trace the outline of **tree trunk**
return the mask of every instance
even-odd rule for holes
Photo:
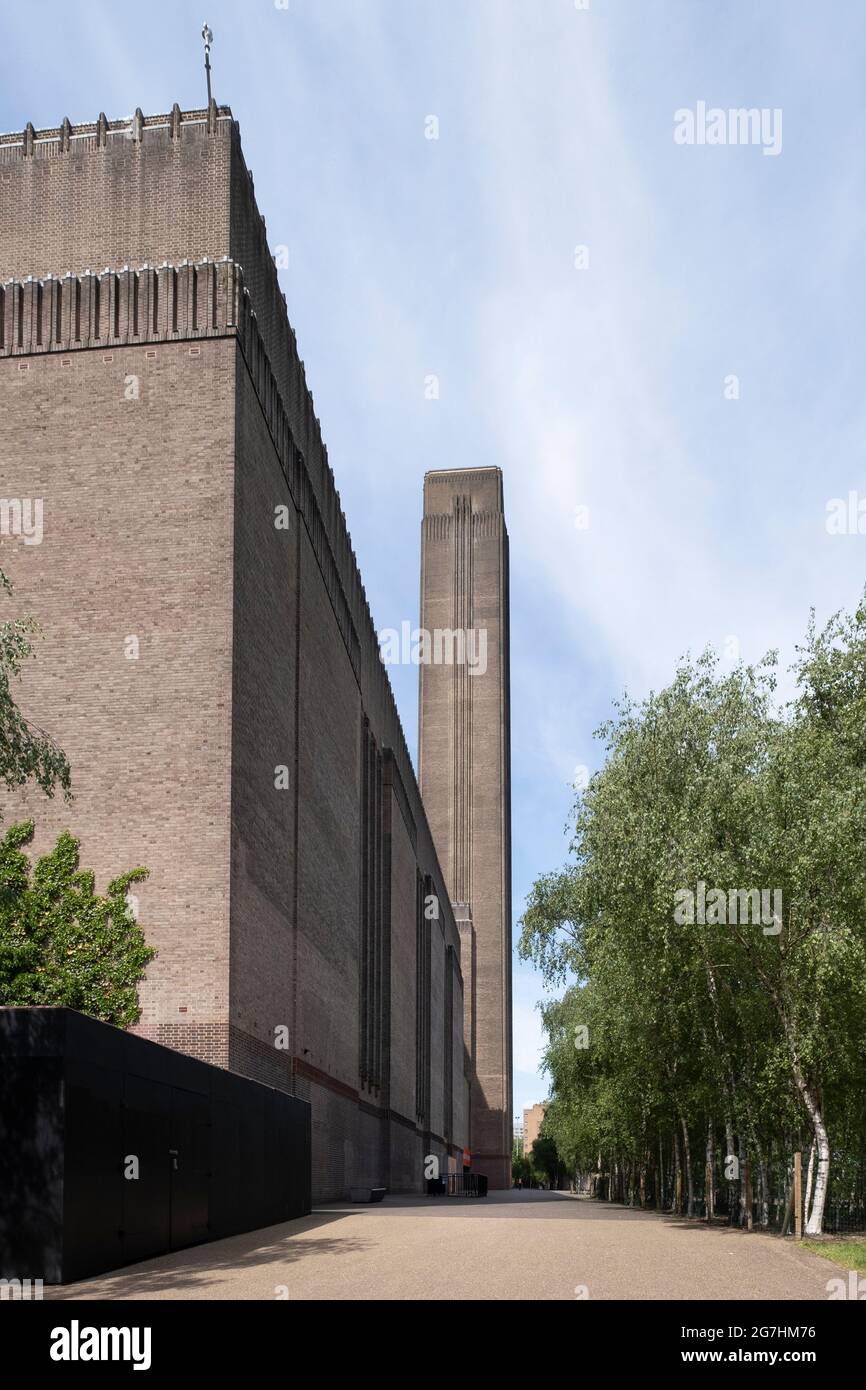
[[[792,1055],[795,1081],[802,1097],[813,1126],[818,1160],[815,1176],[813,1205],[804,1232],[809,1235],[822,1233],[824,1209],[826,1199],[830,1167],[830,1144],[818,1100],[814,1090],[807,1081],[800,1067],[797,1052],[792,1045]]]
[[[769,1191],[767,1165],[763,1156],[759,1156],[758,1165],[759,1177],[761,1224],[762,1228],[768,1227],[770,1222],[769,1211]]]
[[[726,1148],[724,1170],[728,1165],[728,1159],[736,1156],[735,1138],[731,1116],[725,1115],[725,1134]],[[733,1180],[726,1177],[727,1187],[727,1213],[729,1223],[733,1221],[735,1189]]]
[[[814,1173],[814,1167],[816,1152],[816,1145],[813,1137],[810,1149],[807,1177],[805,1200],[804,1208],[806,1216],[806,1220],[807,1226],[809,1216],[812,1193]]]
[[[665,1177],[663,1147],[662,1139],[660,1134],[659,1139],[659,1179],[657,1191],[657,1199],[656,1204],[659,1211],[664,1210],[664,1187]]]
[[[831,1156],[828,1136],[820,1112],[816,1109],[813,1121],[816,1140],[818,1161],[815,1175],[813,1203],[806,1226],[806,1235],[822,1234],[824,1211],[828,1186]]]
[[[714,1127],[712,1117],[710,1117],[708,1124],[706,1154],[705,1202],[706,1206],[706,1216],[708,1223],[713,1220],[714,1212],[715,1150]]]
[[[726,1156],[735,1156],[735,1140],[732,1122],[730,1117],[726,1115],[725,1122],[725,1132],[727,1151]]]
[[[681,1123],[683,1135],[684,1155],[684,1163],[687,1183],[688,1199],[688,1217],[692,1218],[694,1207],[694,1192],[689,1135],[685,1118],[681,1116]]]
[[[741,1227],[748,1225],[747,1198],[747,1186],[746,1177],[748,1158],[744,1136],[741,1133],[739,1137],[739,1223]]]
[[[792,1179],[788,1192],[784,1218],[781,1233],[782,1236],[786,1236],[793,1216],[794,1198],[793,1181]]]

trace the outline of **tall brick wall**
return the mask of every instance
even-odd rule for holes
[[[236,358],[234,512],[235,516],[231,784],[232,862],[231,1017],[234,1028],[232,1065],[245,1072],[268,1059],[275,1084],[291,1086],[294,1024],[293,1007],[296,973],[296,864],[298,810],[297,735],[298,626],[300,605],[298,579],[302,528],[287,481],[283,476],[243,354]],[[278,1027],[288,1029],[287,1047],[276,1047]],[[277,767],[287,767],[287,785],[281,787]],[[275,525],[285,515],[289,519],[286,529]]]
[[[62,129],[33,131],[31,148],[27,150],[27,132],[0,137],[0,282],[14,278],[55,276],[92,270],[221,258],[230,253],[230,174],[234,124],[227,108],[218,108],[209,121],[205,110],[143,118],[140,128],[131,120],[75,127],[64,142]]]
[[[82,862],[95,870],[100,888],[121,871],[144,863],[152,876],[136,888],[149,940],[159,951],[141,993],[143,1021],[153,1037],[225,1065],[228,1059],[230,701],[232,650],[231,565],[233,539],[234,343],[223,338],[203,343],[194,359],[186,341],[117,349],[24,356],[0,359],[0,475],[4,497],[44,498],[44,539],[37,546],[10,535],[0,539],[0,563],[15,585],[6,613],[37,615],[45,633],[19,687],[23,710],[60,742],[71,761],[75,799],[71,806],[31,789],[3,796],[3,821],[31,815],[36,821],[35,851],[43,852],[64,827],[81,837]],[[126,398],[132,376],[138,379],[139,397]]]
[[[416,1116],[416,1012],[413,994],[417,967],[417,940],[416,897],[417,861],[409,830],[397,804],[391,803],[391,942],[390,965],[392,997],[400,1001],[401,1007],[392,1010],[390,1085],[390,1097],[393,1108],[414,1122]]]
[[[142,926],[159,951],[143,986],[141,1032],[307,1097],[313,1102],[314,1194],[332,1198],[363,1182],[419,1188],[424,1153],[459,1154],[466,1141],[463,1038],[459,940],[320,431],[229,111],[211,110],[0,138],[0,388],[19,409],[2,448],[3,489],[8,495],[46,497],[46,535],[42,547],[4,540],[0,560],[16,582],[16,609],[38,613],[50,636],[22,686],[23,708],[58,738],[72,760],[75,801],[70,809],[28,793],[6,800],[4,816],[33,805],[43,846],[61,824],[82,835],[82,856],[102,880],[142,860],[152,871],[140,894]],[[361,1004],[361,746],[365,719],[386,779],[376,848],[386,889],[375,929],[375,999]],[[442,903],[432,936],[430,1112],[419,1117],[410,1102],[415,1075],[416,921],[419,872]],[[359,1049],[362,1008],[384,1054],[374,1082],[363,1080]],[[145,635],[134,676],[116,642],[140,627]],[[132,375],[142,383],[137,400],[122,393]],[[287,530],[274,525],[277,506],[286,508]],[[444,1066],[453,1074],[447,1116]],[[450,946],[454,986],[444,984]],[[286,786],[275,786],[276,768],[286,767]]]

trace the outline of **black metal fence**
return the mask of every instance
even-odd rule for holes
[[[793,1195],[793,1156],[786,1166],[778,1162],[762,1173],[753,1167],[734,1181],[718,1180],[712,1187],[710,1211],[713,1220],[735,1226],[779,1233],[794,1232]],[[688,1185],[683,1176],[668,1172],[662,1182],[657,1168],[647,1168],[643,1173],[627,1166],[612,1172],[577,1173],[572,1188],[580,1194],[634,1208],[660,1211],[707,1220],[707,1181],[694,1181],[690,1213]],[[842,1154],[831,1160],[830,1177],[822,1224],[823,1233],[831,1236],[866,1233],[866,1162]],[[808,1154],[802,1156],[802,1199],[805,1204],[808,1170]]]
[[[437,1178],[432,1178],[427,1180],[427,1195],[457,1197],[486,1197],[488,1192],[488,1179],[486,1175],[465,1172],[444,1174]]]

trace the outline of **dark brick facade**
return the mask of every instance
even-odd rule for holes
[[[140,921],[158,953],[142,988],[141,1034],[292,1092],[312,1101],[314,1198],[334,1198],[363,1183],[419,1190],[427,1152],[458,1161],[467,1141],[460,940],[384,668],[351,543],[230,111],[214,105],[208,110],[0,137],[0,404],[6,424],[0,451],[3,496],[44,500],[44,537],[38,546],[13,535],[0,540],[0,563],[16,585],[9,611],[36,614],[46,635],[19,691],[24,711],[57,738],[72,762],[74,801],[70,807],[29,790],[3,799],[3,817],[34,815],[38,853],[67,825],[82,841],[82,862],[95,870],[99,884],[136,863],[151,869],[140,889]],[[417,1111],[418,875],[439,901],[439,918],[428,922],[430,1043],[424,1109]],[[364,732],[374,741],[382,777],[378,800],[364,796]],[[380,876],[372,927],[363,901],[365,861]]]

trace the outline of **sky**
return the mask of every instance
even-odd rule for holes
[[[147,113],[205,104],[200,29],[205,16],[212,27],[214,96],[235,115],[280,274],[378,630],[417,622],[422,476],[430,468],[501,466],[511,547],[514,932],[533,880],[567,861],[574,778],[601,765],[595,730],[625,690],[637,698],[667,683],[683,653],[716,646],[724,663],[778,649],[786,666],[814,608],[820,621],[856,603],[866,577],[866,534],[827,526],[834,499],[866,500],[866,7],[861,0],[397,0],[241,0],[129,3],[30,3],[6,8],[0,70],[0,130]],[[548,1094],[541,1067],[540,977],[514,955],[514,1113]],[[417,739],[417,667],[389,668],[410,750]],[[739,141],[729,110],[764,111],[768,140]]]

